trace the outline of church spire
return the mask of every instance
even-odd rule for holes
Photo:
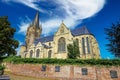
[[[29,46],[31,46],[35,41],[35,40],[39,38],[42,32],[42,26],[40,25],[39,27],[39,12],[37,11],[36,15],[32,23],[33,24],[29,26],[27,30],[26,39],[26,45],[28,50]]]
[[[35,18],[32,25],[33,25],[37,27],[39,27],[39,11],[37,11]]]

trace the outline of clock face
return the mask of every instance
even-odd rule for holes
[[[62,26],[60,30],[61,33],[64,33],[64,27]]]

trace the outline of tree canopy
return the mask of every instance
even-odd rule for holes
[[[13,55],[17,54],[16,53],[15,49],[18,47],[19,43],[18,41],[14,39],[14,34],[16,30],[13,28],[11,26],[8,20],[8,17],[3,16],[5,17],[0,17],[0,57],[4,56],[4,55],[8,56]]]
[[[68,53],[68,58],[72,59],[76,59],[76,58],[80,57],[80,55],[79,46],[77,40],[75,40],[74,39],[73,44],[69,44],[67,45]]]
[[[111,24],[113,25],[109,28],[105,28],[105,32],[107,36],[106,38],[109,42],[109,43],[105,45],[108,47],[107,50],[112,53],[117,57],[120,57],[120,23],[118,22],[115,24]]]

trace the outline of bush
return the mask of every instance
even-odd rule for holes
[[[4,70],[6,68],[2,65],[0,65],[0,70]]]
[[[6,62],[18,64],[26,63],[35,64],[58,64],[63,65],[63,64],[67,65],[65,64],[72,65],[102,65],[105,66],[103,65],[108,66],[120,66],[120,59],[115,59],[111,60],[105,59],[48,59],[50,58],[43,59],[29,58],[24,58],[14,57],[10,57],[5,59],[2,61]]]

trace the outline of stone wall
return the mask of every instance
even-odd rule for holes
[[[24,75],[26,76],[39,77],[37,78],[42,77],[53,78],[57,78],[61,80],[120,80],[120,67],[113,67],[115,66],[109,67],[104,67],[88,66],[81,66],[65,65],[61,65],[63,66],[55,65],[49,65],[33,64],[13,64],[7,63],[6,66],[6,71],[10,71],[12,73],[19,75]],[[46,66],[46,70],[44,71],[45,68],[43,69],[44,66]],[[58,66],[60,67],[59,68],[57,67],[57,69],[56,70],[55,66]],[[112,77],[115,77],[113,78],[111,78],[111,77],[112,74]]]

